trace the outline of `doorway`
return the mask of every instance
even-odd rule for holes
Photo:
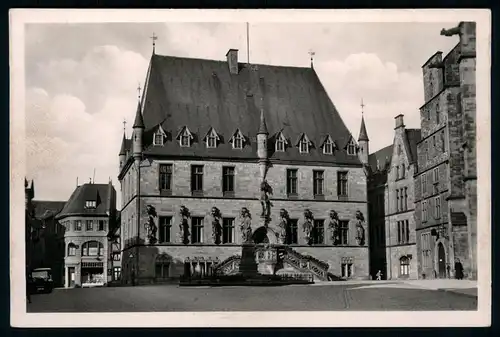
[[[68,279],[69,281],[67,286],[71,288],[75,286],[75,267],[68,267]]]
[[[443,244],[440,242],[438,245],[438,272],[439,278],[446,278],[446,259],[445,250]]]

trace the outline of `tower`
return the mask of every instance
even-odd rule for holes
[[[259,129],[257,135],[257,153],[259,160],[260,171],[261,177],[261,181],[264,181],[266,177],[268,154],[267,144],[268,132],[265,120],[264,113],[263,109],[261,109],[260,124]]]
[[[121,172],[126,160],[126,141],[125,132],[123,135],[121,147],[119,154],[119,168]]]
[[[364,118],[363,113],[362,111],[362,115],[361,126],[360,131],[358,139],[359,149],[358,155],[361,162],[366,165],[368,164],[369,148],[369,140],[367,134]],[[363,108],[363,103],[361,105]]]
[[[132,144],[132,148],[133,156],[137,164],[139,162],[142,156],[143,145],[143,134],[145,128],[141,108],[141,104],[139,100],[138,104],[135,119],[133,126]]]

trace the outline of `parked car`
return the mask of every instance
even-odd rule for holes
[[[51,268],[36,268],[31,273],[31,280],[32,284],[31,288],[33,292],[37,293],[38,292],[48,293],[52,292],[54,286],[52,278],[52,272]]]

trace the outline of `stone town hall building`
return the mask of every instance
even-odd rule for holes
[[[126,283],[151,283],[194,274],[209,274],[218,269],[228,274],[237,272],[243,242],[263,244],[257,254],[260,273],[312,273],[317,279],[354,278],[369,278],[366,164],[368,160],[368,139],[363,121],[358,143],[353,138],[327,94],[312,66],[307,68],[247,64],[238,63],[238,50],[229,50],[226,61],[221,61],[152,55],[141,101],[138,105],[131,139],[123,138],[119,159],[122,206],[121,214],[122,280]],[[271,249],[272,244],[282,244],[287,249],[279,268]]]

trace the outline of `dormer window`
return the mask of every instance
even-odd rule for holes
[[[237,130],[233,136],[231,140],[232,145],[233,149],[241,149],[243,148],[245,139],[242,133],[238,130]]]
[[[286,138],[284,136],[282,132],[280,132],[277,137],[276,139],[275,148],[276,152],[285,152],[285,148],[287,144]]]
[[[186,126],[182,128],[177,137],[177,139],[179,142],[181,147],[189,147],[191,146],[191,142],[193,138],[193,136],[192,134]]]
[[[333,141],[329,135],[325,138],[325,139],[322,145],[323,153],[324,154],[328,155],[332,155],[334,150],[335,145]]]
[[[163,136],[161,133],[157,132],[154,135],[153,145],[158,146],[162,146],[164,141]]]
[[[298,144],[300,154],[301,153],[309,153],[309,148],[311,144],[309,140],[305,134],[302,134],[300,138]]]
[[[220,140],[219,136],[216,131],[212,128],[211,127],[209,131],[207,134],[204,139],[206,143],[207,148],[216,148],[219,140]]]
[[[348,144],[347,147],[347,151],[348,155],[356,155],[356,145],[352,139],[351,139]]]
[[[87,200],[85,204],[85,208],[88,209],[95,209],[96,207],[96,201],[91,200]]]

